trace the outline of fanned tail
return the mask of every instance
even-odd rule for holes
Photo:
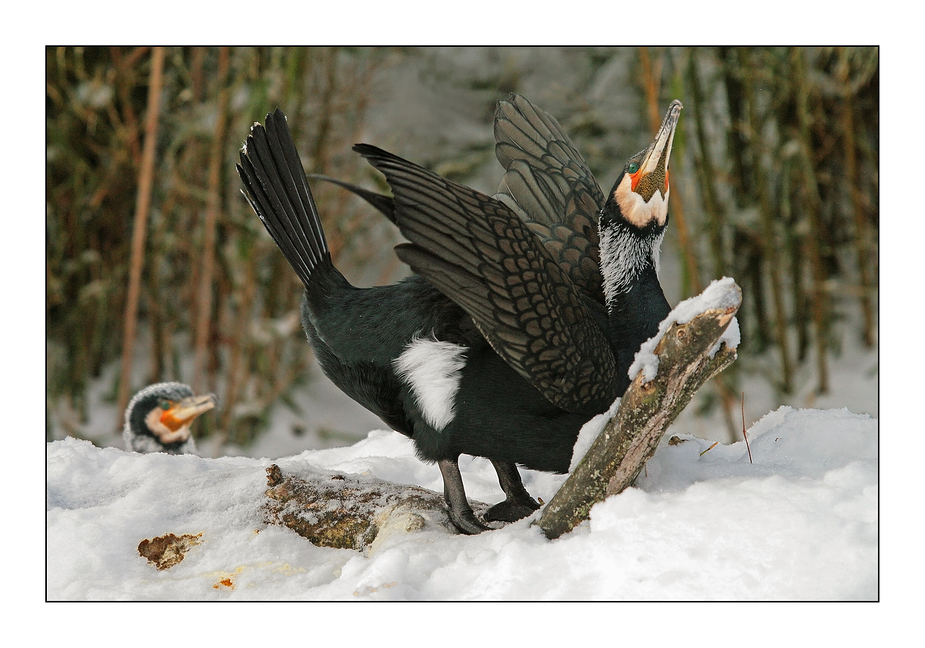
[[[312,273],[320,266],[333,267],[321,222],[303,167],[282,111],[278,110],[266,116],[266,126],[255,123],[240,154],[240,164],[235,166],[244,185],[244,195],[290,264],[306,287],[310,285]]]

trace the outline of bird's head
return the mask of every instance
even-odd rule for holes
[[[125,415],[125,425],[123,433],[127,449],[139,452],[157,452],[184,453],[192,450],[192,443],[190,425],[198,416],[216,407],[217,398],[212,394],[197,396],[188,385],[174,383],[160,383],[146,387],[134,396],[127,407]]]
[[[674,135],[682,107],[681,101],[675,100],[671,103],[656,137],[648,147],[630,158],[626,163],[605,204],[601,217],[602,224],[619,219],[639,230],[662,229],[668,220],[669,178],[669,162]]]

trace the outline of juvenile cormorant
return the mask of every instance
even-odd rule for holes
[[[554,119],[517,97],[499,107],[498,156],[507,169],[501,195],[488,197],[367,144],[353,147],[385,175],[395,197],[388,207],[409,242],[395,250],[418,274],[391,286],[354,288],[333,265],[315,205],[284,116],[279,110],[251,128],[238,167],[246,197],[305,286],[302,307],[302,324],[324,372],[342,391],[414,441],[418,456],[439,465],[451,519],[463,532],[476,533],[486,529],[469,507],[458,466],[460,453],[486,457],[492,462],[507,499],[488,510],[487,520],[516,521],[539,507],[523,486],[517,467],[565,473],[579,429],[589,418],[606,410],[628,385],[627,370],[640,344],[653,335],[670,309],[657,280],[658,250],[667,220],[668,160],[681,103],[673,103],[653,144],[629,160],[606,200],[584,163]],[[600,250],[598,254],[597,209],[600,213]],[[529,182],[542,184],[533,197]]]
[[[123,437],[126,450],[143,453],[160,452],[171,454],[187,454],[195,452],[195,443],[191,435],[190,425],[198,416],[215,407],[216,399],[214,395],[196,396],[189,386],[176,382],[166,382],[151,385],[141,390],[131,399],[126,410]]]

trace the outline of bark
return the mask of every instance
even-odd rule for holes
[[[647,383],[641,371],[623,396],[618,409],[568,479],[545,508],[537,523],[549,539],[557,538],[587,519],[592,505],[629,487],[652,455],[665,431],[704,383],[734,361],[737,352],[719,341],[741,303],[741,289],[732,283],[732,298],[725,307],[706,310],[685,323],[673,323],[654,350],[659,359],[657,374]],[[268,477],[264,515],[266,523],[287,526],[316,545],[372,552],[391,536],[435,527],[451,533],[456,531],[447,515],[443,495],[423,488],[386,482],[366,475],[348,475],[317,472],[285,476],[275,463],[267,469]],[[474,512],[481,518],[489,505],[469,500]]]
[[[441,529],[449,534],[457,532],[449,518],[442,495],[420,487],[393,483],[365,475],[314,473],[284,476],[278,466],[274,464],[267,468],[268,482],[264,515],[266,523],[288,527],[317,546],[352,549],[372,554],[388,537],[419,531],[426,527]],[[481,517],[488,508],[487,504],[469,500],[474,512]]]

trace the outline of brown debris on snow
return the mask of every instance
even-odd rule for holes
[[[138,546],[139,555],[147,559],[149,563],[155,565],[159,571],[170,568],[178,564],[183,560],[185,555],[192,547],[201,543],[202,532],[196,535],[185,534],[180,536],[170,533],[163,536],[142,540]]]

